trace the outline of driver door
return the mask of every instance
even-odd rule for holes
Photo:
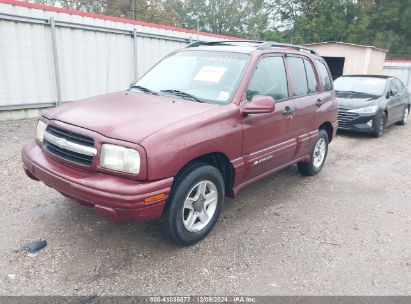
[[[252,76],[246,94],[246,99],[241,106],[250,101],[254,95],[263,95],[273,97],[276,103],[274,112],[271,113],[248,115],[242,118],[243,134],[243,152],[245,164],[245,179],[249,179],[257,176],[288,163],[293,159],[296,148],[296,140],[294,135],[291,131],[293,112],[293,100],[288,100],[288,88],[287,75],[283,56],[279,55],[275,56],[267,56],[260,59]]]
[[[387,121],[387,125],[389,125],[401,119],[404,107],[399,94],[397,86],[394,80],[395,79],[390,79],[389,85],[388,86],[389,100],[387,104],[388,117]]]

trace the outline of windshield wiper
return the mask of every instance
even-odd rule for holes
[[[131,86],[131,88],[135,88],[146,93],[154,95],[159,95],[158,93],[147,88],[139,85],[135,85]]]
[[[169,89],[167,90],[162,90],[159,92],[169,93],[183,98],[187,99],[187,98],[195,101],[198,102],[204,103],[204,101],[197,97],[193,95],[183,91],[173,89]]]

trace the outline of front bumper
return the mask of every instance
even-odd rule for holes
[[[340,109],[338,115],[338,129],[343,130],[347,130],[365,132],[370,132],[374,131],[374,124],[375,118],[379,115],[378,113],[366,114],[351,113]]]
[[[34,142],[24,146],[22,153],[23,166],[26,173],[30,178],[43,181],[45,184],[67,196],[76,199],[84,204],[94,208],[97,213],[115,222],[121,222],[133,220],[148,220],[158,218],[162,215],[163,209],[173,181],[173,177],[162,180],[151,182],[139,182],[104,173],[75,170],[47,158],[45,151]],[[163,192],[167,196],[163,199],[150,204],[145,203],[143,199]]]

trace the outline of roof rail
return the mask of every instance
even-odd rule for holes
[[[314,50],[310,48],[303,46],[291,44],[274,42],[265,42],[260,45],[259,45],[257,49],[262,50],[269,49],[273,47],[282,47],[291,48],[299,51],[303,50],[319,56],[319,54]]]
[[[209,42],[201,41],[194,42],[188,45],[187,48],[202,46],[206,46],[221,45],[228,44],[247,43],[256,43],[260,44],[264,42],[257,40],[223,40],[221,41],[213,41]]]

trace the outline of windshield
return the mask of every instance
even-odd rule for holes
[[[198,51],[184,51],[175,53],[165,58],[144,75],[135,85],[131,90],[155,93],[162,95],[170,95],[199,101],[223,104],[228,104],[231,100],[234,94],[239,81],[251,56],[245,54],[224,52]]]
[[[355,92],[373,95],[379,95],[377,96],[383,95],[385,89],[386,83],[386,79],[382,78],[370,77],[341,77],[334,81],[335,90],[342,92],[346,91]]]

